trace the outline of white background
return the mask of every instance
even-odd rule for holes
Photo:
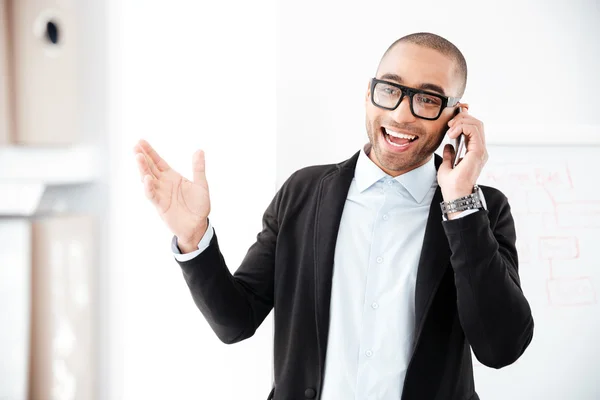
[[[109,388],[103,399],[266,399],[271,387],[272,343],[272,317],[268,317],[252,339],[231,347],[221,343],[195,306],[170,248],[171,235],[144,196],[132,150],[138,138],[146,138],[176,170],[191,179],[191,156],[196,149],[205,149],[212,204],[211,220],[217,232],[222,250],[232,270],[236,269],[261,227],[261,216],[275,191],[275,32],[274,3],[270,1],[193,2],[188,0],[162,1],[115,1],[110,2],[109,17],[110,85],[109,104],[111,212],[110,244],[111,252],[108,275],[110,298],[107,319],[111,327],[109,347],[111,354],[105,366]]]
[[[108,152],[110,193],[108,242],[110,251],[104,276],[110,297],[102,311],[104,340],[101,388],[102,398],[113,399],[263,399],[270,391],[272,355],[272,322],[269,316],[253,338],[230,347],[220,343],[194,305],[179,270],[170,253],[170,234],[144,197],[131,150],[137,138],[145,137],[174,168],[190,177],[191,156],[197,148],[205,149],[213,209],[211,216],[229,267],[235,271],[259,229],[263,212],[279,184],[293,171],[309,164],[337,162],[350,157],[367,139],[364,126],[364,94],[382,53],[398,37],[417,31],[433,31],[453,41],[463,52],[469,65],[469,80],[464,98],[472,114],[490,125],[542,125],[569,141],[570,126],[600,124],[598,105],[600,58],[599,3],[589,0],[566,2],[521,1],[479,2],[315,1],[292,2],[258,1],[197,2],[178,0],[169,2],[112,0],[108,4],[108,43],[109,59],[108,96],[109,135]],[[489,140],[502,133],[488,128]]]

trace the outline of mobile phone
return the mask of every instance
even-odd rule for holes
[[[454,159],[453,164],[453,168],[455,168],[459,162],[464,156],[466,152],[466,148],[465,137],[464,133],[461,133],[454,141],[455,156]],[[459,107],[457,109],[457,114],[461,112],[463,108]]]

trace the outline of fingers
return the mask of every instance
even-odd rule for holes
[[[453,169],[453,163],[455,155],[455,151],[453,146],[450,144],[446,144],[444,147],[442,157],[443,155],[443,161],[440,167],[440,170],[449,170]]]
[[[475,125],[457,124],[453,129],[452,135],[457,138],[460,133],[464,133],[466,137],[467,152],[485,152],[485,146],[482,140],[479,128]]]
[[[161,173],[157,167],[150,158],[139,145],[134,146],[134,151],[136,155],[136,159],[138,163],[138,166],[144,167],[144,169],[148,169],[149,173],[154,177],[160,179],[162,173]]]
[[[451,167],[452,165],[452,160],[454,159],[455,153],[454,147],[450,144],[446,144],[444,147],[443,154],[443,164],[446,164]]]
[[[474,125],[476,126],[480,137],[483,144],[485,145],[485,133],[484,126],[483,122],[475,118],[468,113],[468,105],[467,108],[463,108],[463,112],[462,112],[457,116],[457,122],[453,123],[459,123],[458,121],[462,121],[462,123]]]
[[[143,180],[144,191],[145,195],[161,212],[169,201],[169,193],[164,189],[166,189],[163,183],[157,179],[153,178],[149,175],[146,175]]]
[[[465,108],[466,104],[461,104],[464,110],[450,120],[447,124],[451,127],[447,132],[448,137],[451,139],[455,139],[462,133],[466,135],[467,151],[473,151],[481,153],[483,156],[486,152],[485,145],[485,137],[483,123],[470,115],[468,111],[468,106]]]
[[[158,204],[158,181],[149,175],[144,175],[143,180],[144,192],[147,198],[156,205]]]
[[[205,153],[201,150],[199,150],[194,153],[193,158],[193,182],[199,184],[206,188],[208,187],[207,182],[206,176],[205,161]]]
[[[159,172],[164,172],[170,168],[166,161],[158,155],[158,154],[146,140],[142,139],[136,144],[135,148],[138,148],[148,157],[151,162],[151,166],[154,165]]]
[[[461,132],[455,133],[452,128],[459,124],[470,125],[474,125],[477,129],[483,143],[485,144],[485,138],[484,127],[483,122],[475,118],[468,113],[468,108],[463,108],[463,111],[457,115],[448,122],[448,126],[452,129],[449,129],[448,134],[453,136],[449,136],[452,138],[456,138]]]
[[[474,123],[481,122],[478,120],[470,115],[467,107],[461,107],[462,111],[455,115],[448,123],[448,124],[451,128],[454,124],[465,121],[471,121],[468,123]]]
[[[153,178],[155,178],[155,177],[150,168],[146,157],[143,153],[137,153],[135,157],[138,168],[140,174],[140,178],[142,182],[144,181],[144,177],[147,175]]]
[[[481,135],[478,126],[474,124],[464,123],[453,124],[453,127],[448,130],[447,134],[450,139],[456,139],[462,132],[466,135],[469,140],[477,140],[481,139]]]

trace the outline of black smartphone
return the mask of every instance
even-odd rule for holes
[[[464,156],[466,152],[465,134],[461,133],[454,141],[454,145],[455,155],[453,163],[453,168],[455,168],[459,162]],[[456,114],[460,113],[462,110],[462,108],[458,106]]]

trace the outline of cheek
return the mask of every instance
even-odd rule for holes
[[[380,125],[381,118],[379,114],[376,112],[367,112],[366,117],[367,126],[369,130],[377,130]]]
[[[444,122],[435,121],[436,123],[431,125],[427,127],[428,135],[431,141],[436,141],[442,138],[445,134],[448,129],[448,128],[447,124],[442,123]]]

